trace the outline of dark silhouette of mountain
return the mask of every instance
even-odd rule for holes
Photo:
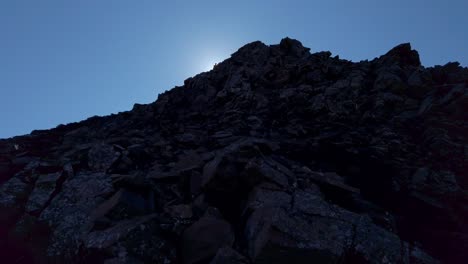
[[[332,56],[330,52],[311,53],[299,41],[286,38],[278,45],[267,46],[259,41],[247,44],[212,70],[185,80],[184,85],[165,92],[152,104],[136,106],[130,111],[104,117],[92,117],[87,120],[0,141],[0,256],[3,263],[436,263],[467,263],[468,255],[468,69],[454,63],[428,68],[422,66],[417,52],[408,44],[401,44],[379,58],[355,63]]]

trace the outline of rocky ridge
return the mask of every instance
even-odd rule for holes
[[[312,53],[298,41],[286,38],[278,45],[268,45],[258,42],[247,44],[212,70],[185,80],[184,85],[165,92],[152,104],[135,106],[131,111],[87,120],[0,141],[0,258],[10,263],[310,263],[463,263],[468,257],[468,69],[454,63],[428,68],[421,65],[418,53],[408,44],[399,45],[381,57],[355,63],[332,56],[330,52]]]

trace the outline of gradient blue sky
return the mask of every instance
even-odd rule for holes
[[[28,133],[32,130],[50,128],[62,123],[78,121],[94,115],[105,115],[131,109],[134,103],[150,103],[163,91],[182,84],[185,79],[209,68],[216,62],[226,59],[241,46],[258,39],[267,44],[276,44],[285,36],[298,39],[313,51],[329,50],[335,55],[355,61],[371,59],[384,53],[399,43],[409,42],[419,51],[424,66],[431,66],[457,60],[464,66],[468,66],[468,1],[399,0],[395,1],[366,0],[306,1],[220,1],[78,0],[0,0],[0,138]]]

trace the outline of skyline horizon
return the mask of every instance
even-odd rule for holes
[[[427,68],[456,61],[468,68],[468,38],[464,27],[468,22],[464,12],[468,6],[468,2],[453,0],[449,4],[431,0],[398,1],[378,3],[370,0],[347,1],[335,0],[324,3],[312,3],[304,0],[238,1],[234,3],[222,3],[212,0],[203,0],[196,3],[176,0],[169,3],[146,1],[135,3],[119,0],[98,2],[89,0],[66,2],[54,0],[37,1],[19,0],[0,2],[0,32],[3,40],[0,44],[0,89],[1,93],[0,116],[0,139],[27,134],[36,129],[49,129],[61,124],[77,122],[93,116],[102,116],[130,110],[135,103],[146,104],[155,101],[158,94],[182,84],[184,80],[208,69],[228,57],[243,45],[259,40],[268,45],[274,45],[287,36],[300,41],[313,52],[330,51],[333,55],[354,62],[374,59],[401,43],[409,43],[419,52],[422,64]]]

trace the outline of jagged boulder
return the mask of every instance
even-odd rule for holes
[[[182,235],[182,241],[181,250],[183,263],[199,263],[202,261],[206,261],[214,257],[219,250],[225,246],[232,246],[235,238],[233,230],[230,224],[226,221],[218,217],[209,215],[203,217],[186,229]]]

